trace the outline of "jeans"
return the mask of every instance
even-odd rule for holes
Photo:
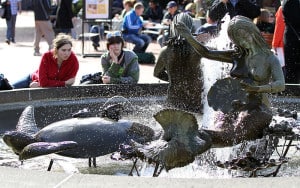
[[[91,37],[92,43],[93,41],[93,46],[95,47],[99,47],[100,45],[99,46],[100,37],[103,38],[104,38],[104,25],[102,24],[98,25],[93,25],[90,29],[90,33],[99,33],[99,36],[97,36]]]
[[[56,28],[55,31],[55,35],[58,35],[59,33],[63,33],[68,35],[71,34],[71,28]]]
[[[29,76],[26,76],[23,78],[12,84],[12,87],[15,89],[25,88],[29,88],[29,86],[32,80],[31,79],[31,75],[27,75]]]
[[[165,46],[165,42],[167,41],[169,37],[169,33],[168,32],[164,32],[164,33],[158,36],[157,41],[161,47],[164,47]]]
[[[15,28],[17,15],[11,15],[11,17],[8,21],[8,19],[6,19],[7,29],[6,35],[6,39],[10,41],[15,42]]]
[[[125,41],[135,44],[135,46],[133,50],[136,53],[144,53],[146,50],[148,46],[152,40],[151,37],[145,34],[123,34],[123,37]]]

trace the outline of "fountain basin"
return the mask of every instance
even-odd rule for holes
[[[23,89],[3,91],[0,92],[0,133],[9,130],[14,130],[19,117],[24,108],[29,105],[33,105],[35,108],[35,116],[37,124],[41,128],[53,122],[70,117],[72,113],[84,108],[88,108],[93,112],[97,112],[102,105],[110,98],[117,95],[125,97],[135,104],[146,105],[153,103],[163,103],[166,97],[168,85],[167,83],[157,83],[153,84],[146,84],[124,85],[117,84],[99,85],[74,86],[67,88],[53,88]],[[278,95],[270,95],[271,102],[274,107],[289,108],[292,110],[300,110],[300,84],[287,84],[285,92]]]
[[[9,130],[15,129],[19,116],[26,106],[31,105],[35,106],[35,115],[37,123],[41,128],[53,122],[67,118],[71,116],[70,114],[84,108],[89,108],[90,111],[94,112],[98,112],[100,107],[110,98],[114,96],[122,96],[127,98],[132,102],[136,104],[145,105],[153,103],[163,103],[167,95],[168,83],[156,83],[154,84],[139,84],[131,85],[121,84],[74,86],[67,88],[54,88],[22,89],[3,91],[0,92],[0,133]],[[278,107],[300,111],[300,84],[286,84],[286,90],[280,94],[273,95],[269,96],[273,107]]]
[[[167,93],[168,84],[138,84],[136,85],[99,85],[75,86],[68,88],[51,88],[29,89],[25,89],[6,91],[0,92],[0,134],[9,130],[14,130],[20,115],[24,108],[29,105],[33,105],[35,108],[35,116],[37,124],[41,128],[53,122],[71,117],[70,114],[84,108],[88,108],[92,111],[97,112],[102,105],[110,98],[116,95],[126,97],[130,102],[139,106],[150,106],[153,104],[163,104],[165,100]],[[299,111],[300,101],[300,97],[291,95],[291,93],[284,92],[279,95],[274,95],[270,96],[273,107],[291,107],[291,110],[295,110]],[[150,117],[153,115],[149,111]],[[149,122],[149,118],[144,120]],[[286,90],[290,89],[289,85]]]
[[[71,117],[71,114],[86,107],[93,112],[98,112],[101,106],[110,98],[116,95],[126,97],[131,102],[135,104],[147,105],[153,103],[161,103],[164,101],[167,91],[167,84],[137,84],[135,85],[98,85],[76,86],[68,88],[50,88],[28,89],[22,89],[6,91],[0,91],[0,133],[6,131],[15,129],[19,117],[26,106],[31,105],[35,106],[35,116],[37,125],[41,128],[53,122]]]

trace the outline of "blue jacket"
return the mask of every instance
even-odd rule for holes
[[[126,14],[123,20],[123,24],[122,26],[124,34],[138,34],[139,32],[143,27],[143,23],[142,19],[138,16],[134,10],[132,10]]]

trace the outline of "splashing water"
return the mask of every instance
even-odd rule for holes
[[[228,76],[229,71],[231,67],[231,64],[221,62],[208,59],[202,57],[201,62],[204,81],[203,100],[204,116],[203,114],[202,128],[214,129],[213,128],[214,110],[210,107],[208,106],[207,99],[207,94],[212,85],[219,79],[223,78]],[[227,34],[227,27],[229,23],[230,19],[229,15],[224,16],[224,23],[222,23],[221,28],[219,35],[215,38],[211,39],[206,45],[210,47],[211,48],[219,50],[227,50],[229,49],[230,41]]]

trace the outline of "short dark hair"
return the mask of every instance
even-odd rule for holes
[[[122,45],[122,49],[124,46],[124,41],[122,37],[120,36],[114,36],[107,39],[107,49],[109,49],[109,45],[113,44],[117,44],[121,43]]]

